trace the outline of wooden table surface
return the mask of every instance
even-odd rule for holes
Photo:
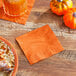
[[[58,16],[54,14],[50,11],[50,0],[36,0],[35,4],[29,17],[27,21],[26,25],[23,25],[7,21],[3,20],[0,20],[0,36],[2,36],[10,41],[14,46],[17,51],[19,59],[19,66],[17,74],[17,76],[76,76],[76,30],[72,30],[66,27],[63,22],[63,18],[62,16]],[[35,29],[44,25],[47,25],[45,24],[49,24],[51,28],[54,32],[60,41],[63,46],[65,50],[64,51],[49,58],[42,61],[31,66],[28,62],[22,51],[15,40],[15,38],[23,34]],[[74,4],[73,8],[74,7],[76,6],[76,0],[73,0]]]

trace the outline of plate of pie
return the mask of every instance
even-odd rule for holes
[[[15,76],[18,68],[18,57],[16,51],[11,43],[7,40],[2,37],[0,37],[0,76]]]

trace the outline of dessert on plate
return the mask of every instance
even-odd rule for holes
[[[5,41],[0,38],[0,76],[15,76],[14,72],[17,70],[17,58],[15,53],[11,45],[8,44],[10,43],[7,43],[6,39]],[[16,59],[15,60],[15,58],[16,58]]]

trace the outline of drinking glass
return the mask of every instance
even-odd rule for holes
[[[27,0],[3,0],[3,5],[4,11],[7,15],[14,16],[19,16],[25,13],[27,9]]]

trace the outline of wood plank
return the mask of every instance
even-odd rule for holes
[[[32,76],[30,75],[34,76],[65,76],[63,75],[68,76],[69,75],[70,76],[75,76],[76,75],[76,70],[75,72],[76,69],[75,64],[76,66],[76,62],[72,62],[55,57],[57,58],[54,57],[52,57],[48,59],[41,62],[38,63],[40,64],[35,64],[32,66],[31,66],[26,62],[22,62],[24,63],[20,62],[21,65],[26,63],[25,67],[23,66],[22,66],[18,68],[22,70],[20,70],[19,69],[19,72],[20,76],[21,76],[22,73],[22,76],[26,76],[24,75],[28,76]],[[20,72],[20,71],[21,71],[21,75]],[[23,61],[24,61],[24,60],[23,59]],[[23,68],[24,68],[24,69],[23,70]],[[65,69],[64,70],[64,68],[65,68]],[[49,70],[48,71],[48,69],[49,69]],[[31,73],[32,74],[30,74],[30,73]],[[74,74],[75,74],[75,75],[74,75]]]
[[[57,36],[61,43],[65,49],[66,51],[61,52],[63,53],[58,54],[58,57],[62,57],[60,56],[64,57],[62,56],[66,57],[67,56],[66,60],[69,56],[67,55],[70,54],[74,56],[75,57],[74,55],[76,55],[75,51],[76,53],[75,49],[76,51],[76,40],[74,39],[75,40],[71,39],[71,37],[69,35],[70,38],[66,38],[66,36],[61,36],[61,34],[58,36]],[[18,46],[16,41],[15,38],[23,34],[28,32],[28,30],[7,30],[9,31],[6,30],[4,34],[4,32],[0,30],[0,36],[2,36],[7,39],[11,42],[12,42],[12,43],[16,49],[18,48],[19,50],[19,46]],[[20,54],[18,51],[19,56],[20,55],[21,51],[20,52]],[[57,33],[57,32],[56,31],[56,33]],[[70,50],[70,51],[69,52],[69,50]],[[65,54],[66,54],[66,55],[65,56]]]
[[[76,37],[75,34],[69,34],[67,32],[63,32],[61,31],[61,32],[60,31],[54,31],[55,34],[55,33],[61,43],[65,49],[67,49],[67,50],[76,50]],[[0,30],[0,36],[6,37],[5,38],[8,38],[8,40],[11,40],[11,42],[13,42],[11,38],[15,39],[17,37],[21,35],[22,35],[34,29],[23,29],[23,30],[22,29],[21,30],[20,29],[18,30],[18,29],[14,30],[13,29],[12,30],[7,30],[4,28],[4,30],[3,29],[2,30]],[[5,32],[4,32],[5,29]],[[9,38],[8,38],[9,37]],[[10,38],[10,39],[9,39]]]

